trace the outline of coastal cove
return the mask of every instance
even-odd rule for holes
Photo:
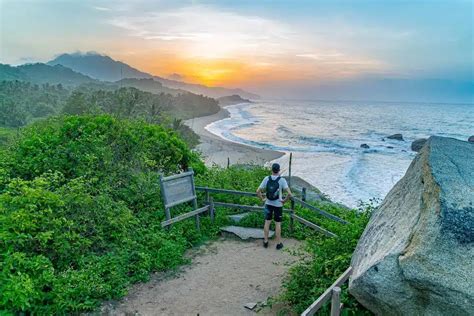
[[[230,118],[230,112],[223,107],[218,113],[207,116],[198,117],[186,120],[185,124],[193,130],[200,138],[200,144],[196,146],[196,150],[202,154],[205,162],[207,166],[217,165],[221,167],[226,167],[229,159],[231,164],[254,164],[263,165],[268,162],[284,156],[284,152],[260,148],[231,141],[218,136],[208,131],[206,127],[215,122],[221,121]]]
[[[288,175],[289,153],[293,151],[292,175],[300,177],[329,196],[331,200],[342,203],[351,207],[356,207],[360,200],[366,202],[373,198],[381,200],[393,186],[405,173],[416,153],[410,149],[411,142],[419,138],[435,135],[466,140],[472,131],[470,127],[474,125],[474,109],[468,104],[445,104],[378,102],[310,101],[284,101],[260,100],[253,103],[240,103],[224,107],[218,114],[187,120],[186,125],[199,135],[201,143],[197,148],[205,158],[206,164],[226,166],[228,156],[231,164],[246,164],[253,163],[264,165],[272,161],[279,162],[283,167],[283,175]],[[387,137],[396,133],[403,133],[404,140],[391,139]],[[463,120],[457,119],[462,112]]]

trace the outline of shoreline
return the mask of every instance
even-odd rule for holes
[[[269,162],[279,158],[285,155],[286,153],[272,150],[259,148],[226,140],[206,130],[205,127],[214,122],[231,117],[227,109],[221,108],[219,112],[215,114],[186,120],[184,123],[194,131],[200,138],[200,143],[196,148],[202,155],[207,166],[217,165],[221,167],[226,167],[229,159],[231,165],[240,164],[251,164],[264,165]]]

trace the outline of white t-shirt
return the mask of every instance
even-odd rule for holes
[[[267,205],[271,205],[277,207],[281,207],[283,206],[282,199],[282,190],[286,190],[288,187],[287,180],[282,177],[278,180],[279,186],[279,198],[276,200],[272,200],[266,199],[265,204]],[[271,176],[268,176],[264,178],[259,187],[259,189],[264,190],[266,189],[266,184],[267,186],[268,178]],[[271,175],[272,179],[273,180],[277,180],[278,176]]]

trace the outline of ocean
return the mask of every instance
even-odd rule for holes
[[[288,174],[289,152],[293,153],[292,174],[300,177],[317,187],[334,201],[356,208],[361,201],[366,202],[373,198],[381,200],[405,173],[416,154],[410,148],[412,140],[436,135],[466,140],[470,135],[474,135],[474,104],[417,103],[327,101],[287,101],[263,100],[258,102],[232,105],[225,108],[230,112],[230,117],[207,125],[207,130],[227,140],[262,148],[282,151],[287,154],[275,161],[281,163],[284,174]],[[387,135],[402,133],[404,141],[387,139]],[[370,148],[364,149],[359,146],[366,143]]]

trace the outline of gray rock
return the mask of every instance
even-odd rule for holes
[[[364,143],[365,144],[361,144],[360,147],[365,149],[369,149],[371,147],[369,145]]]
[[[404,141],[402,134],[395,134],[391,135],[386,138],[391,139],[402,141]]]
[[[257,303],[248,303],[244,305],[244,307],[250,310],[256,309],[255,308],[257,305]]]
[[[233,222],[237,223],[239,222],[244,218],[250,214],[250,213],[247,212],[247,213],[238,214],[234,215],[229,215],[229,217]]]
[[[474,135],[473,135],[468,138],[468,142],[474,143]]]
[[[236,226],[225,226],[227,227],[222,227],[221,229],[224,233],[228,233],[233,234],[237,236],[241,239],[243,240],[254,239],[262,239],[264,238],[263,229],[251,228]],[[270,230],[269,234],[269,238],[273,237],[274,233],[274,232]]]
[[[425,143],[426,143],[427,139],[423,138],[419,139],[418,139],[412,142],[411,146],[411,150],[417,152],[419,152]]]
[[[373,213],[352,257],[353,274],[350,279],[349,288],[351,293],[359,302],[378,315],[473,315],[474,285],[474,146],[466,142],[449,138],[431,137],[413,161],[405,175],[391,190],[379,208]]]

